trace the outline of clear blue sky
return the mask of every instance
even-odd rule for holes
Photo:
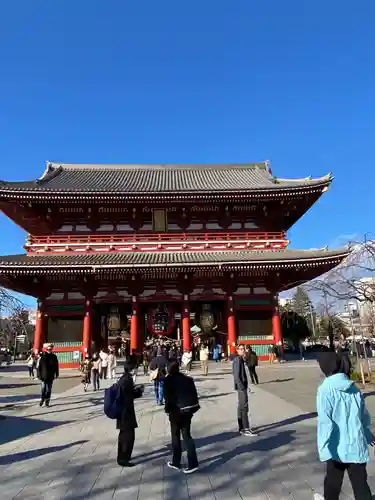
[[[375,1],[319,0],[312,1],[290,0],[111,0],[14,0],[2,4],[0,20],[1,71],[0,86],[0,180],[23,180],[36,178],[42,173],[46,160],[70,163],[183,162],[248,162],[270,159],[274,174],[284,177],[318,176],[333,171],[335,179],[331,189],[291,231],[292,247],[338,246],[347,239],[373,230],[373,212],[375,140]],[[0,254],[20,252],[24,239],[22,231],[2,216]]]

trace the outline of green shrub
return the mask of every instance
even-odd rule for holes
[[[362,381],[362,377],[361,374],[355,371],[352,371],[350,374],[350,380],[357,382],[358,381]]]

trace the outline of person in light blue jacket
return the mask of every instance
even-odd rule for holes
[[[345,470],[347,470],[352,486],[355,500],[371,500],[372,496],[367,481],[366,463],[370,460],[368,446],[375,444],[373,435],[371,431],[371,419],[365,405],[364,397],[357,387],[349,378],[350,363],[344,355],[330,351],[320,353],[318,361],[321,369],[326,377],[318,389],[317,398],[318,426],[317,439],[319,456],[321,461],[326,463],[326,474],[324,482],[324,500],[339,500]],[[315,498],[319,498],[318,494]]]

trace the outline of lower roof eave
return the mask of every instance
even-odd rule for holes
[[[144,252],[72,253],[46,253],[0,256],[0,274],[15,273],[74,272],[97,273],[114,270],[126,270],[171,269],[218,268],[222,269],[237,268],[266,268],[317,267],[338,264],[350,254],[346,248],[339,250],[285,250],[275,251],[227,250],[211,252],[206,251],[166,252]]]
[[[340,258],[320,259],[300,261],[287,260],[275,262],[265,261],[247,262],[249,261],[231,262],[189,263],[126,264],[100,265],[58,265],[54,266],[18,265],[0,266],[0,274],[10,274],[11,271],[15,271],[20,274],[45,274],[57,272],[63,273],[70,270],[76,272],[80,272],[90,274],[100,273],[100,271],[120,270],[139,271],[150,269],[175,269],[214,268],[224,269],[251,268],[257,269],[262,268],[271,268],[278,269],[296,267],[309,267],[329,265],[335,266],[341,263],[344,257]]]

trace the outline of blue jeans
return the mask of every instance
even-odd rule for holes
[[[53,382],[53,380],[50,380],[46,381],[42,381],[41,390],[41,400],[44,401],[49,402],[51,397],[52,388]]]
[[[159,379],[161,380],[155,380],[154,383],[154,387],[156,402],[160,404],[162,404],[164,400],[164,378]]]

